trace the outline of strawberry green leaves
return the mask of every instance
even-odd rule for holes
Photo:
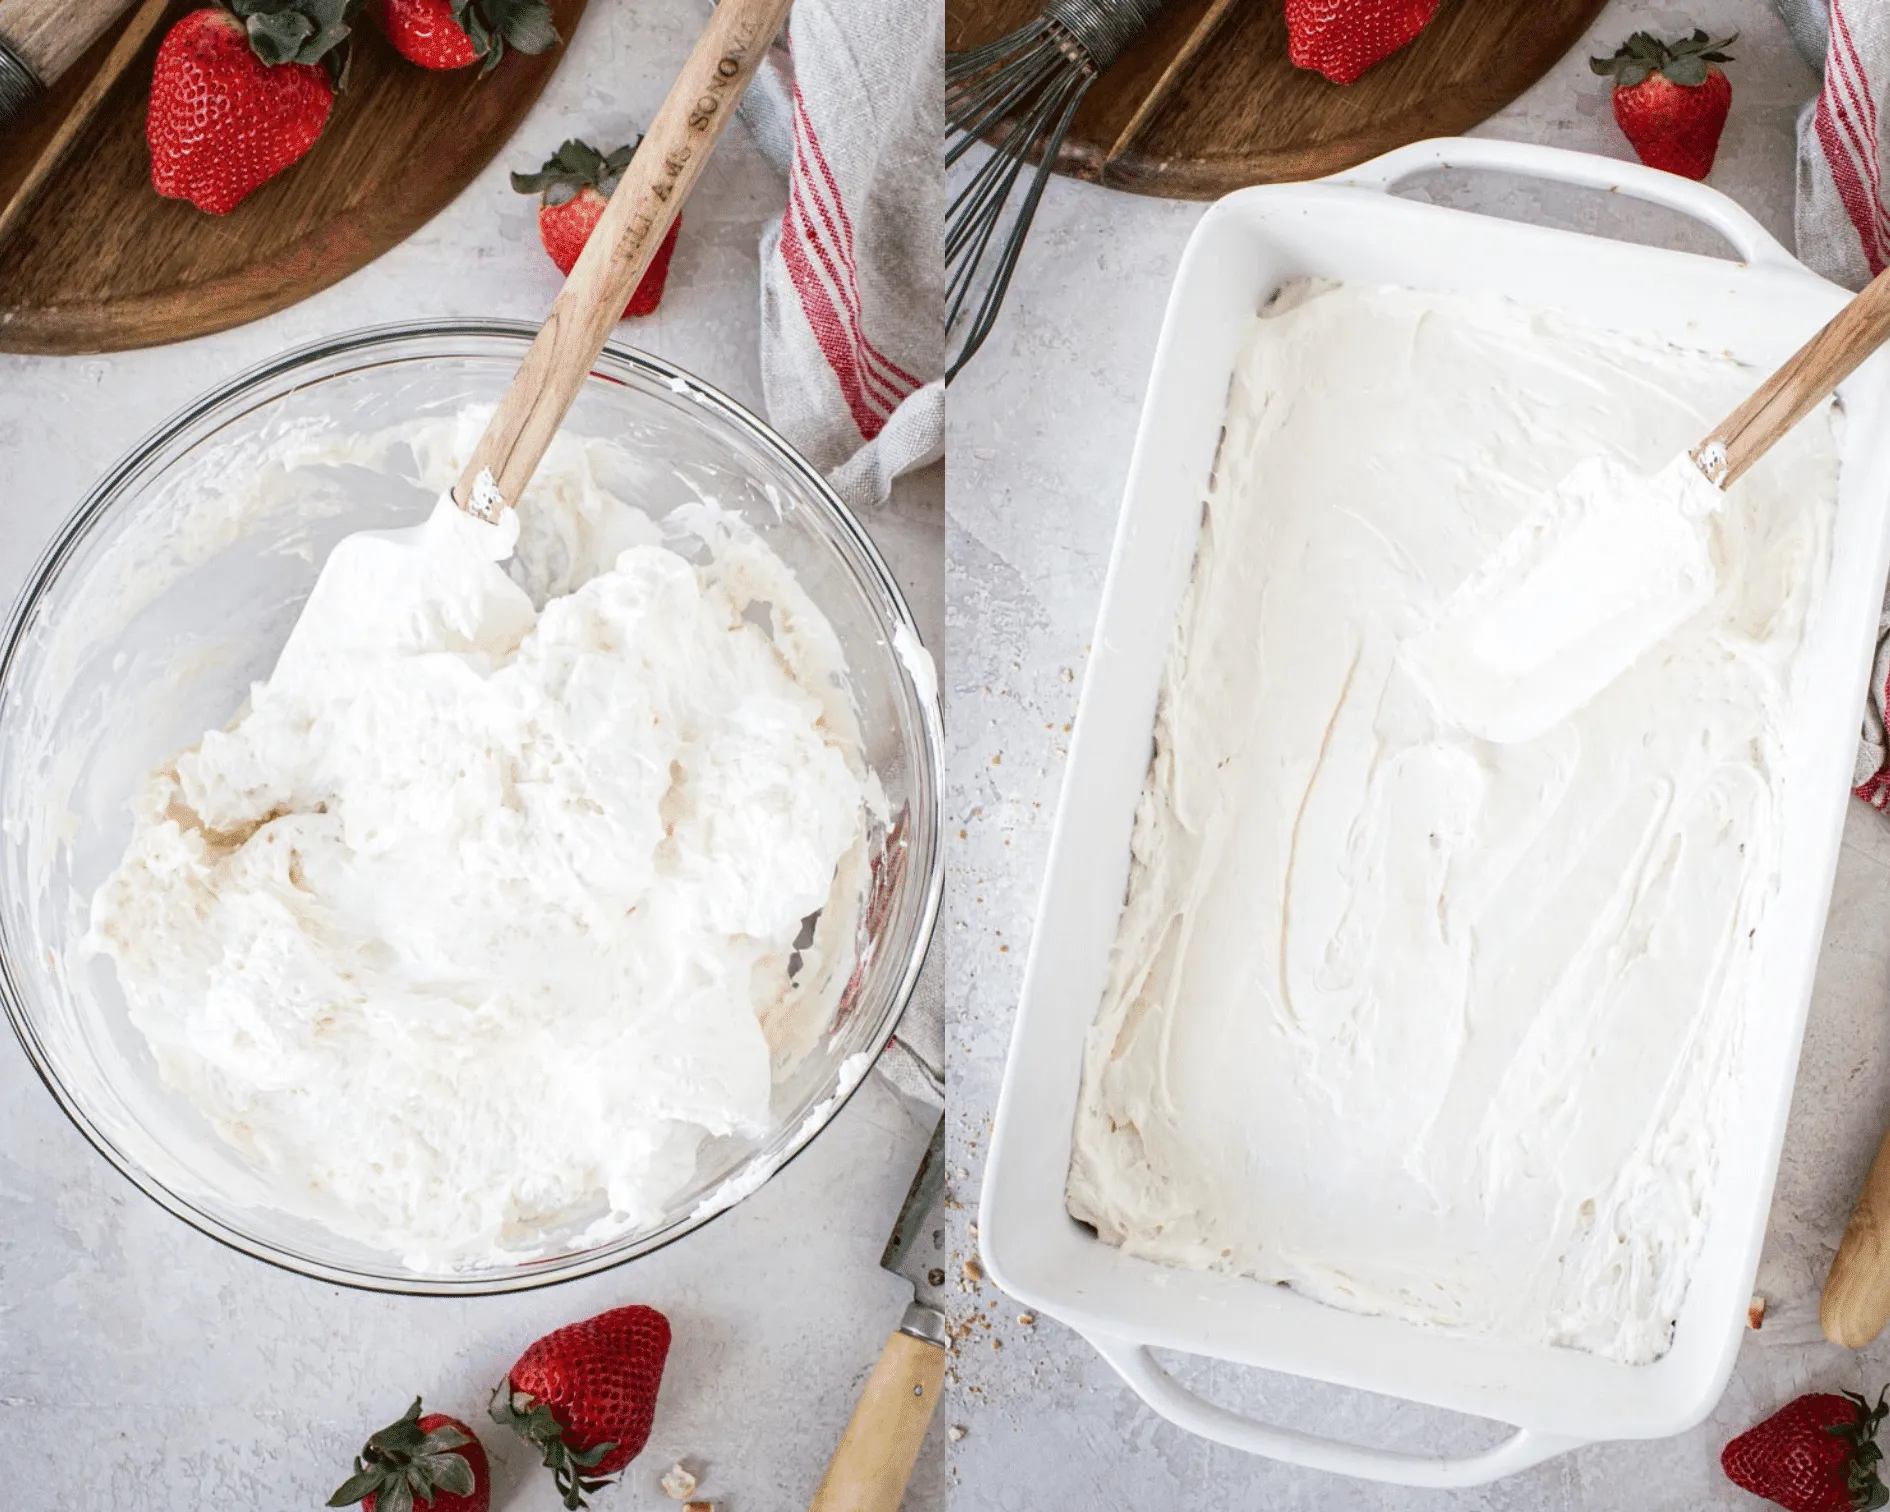
[[[606,198],[614,191],[640,143],[641,138],[605,154],[579,139],[566,140],[537,172],[529,174],[514,173],[510,176],[513,189],[521,194],[542,194],[544,203],[551,206],[567,203],[586,187],[596,187]]]
[[[485,60],[482,73],[496,67],[508,45],[526,54],[543,53],[561,42],[547,0],[451,0],[454,19],[466,33],[476,54]]]
[[[429,1505],[441,1494],[471,1498],[478,1484],[473,1463],[458,1451],[476,1442],[470,1434],[447,1422],[428,1430],[421,1426],[421,1399],[416,1397],[404,1417],[372,1435],[355,1462],[355,1471],[331,1494],[327,1507],[352,1507],[372,1496],[375,1500],[374,1512],[414,1512],[416,1505]]]
[[[1589,59],[1592,73],[1611,77],[1619,88],[1633,88],[1654,73],[1661,73],[1669,82],[1684,87],[1696,87],[1706,82],[1709,64],[1730,62],[1733,58],[1722,50],[1737,40],[1737,32],[1720,41],[1711,41],[1706,31],[1696,29],[1689,37],[1668,43],[1647,32],[1636,32],[1610,57]]]
[[[292,63],[312,64],[322,62],[351,34],[347,18],[357,0],[231,0],[231,9],[243,21],[252,49],[265,64],[275,66]]]

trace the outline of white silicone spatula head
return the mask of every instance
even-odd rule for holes
[[[1531,741],[1571,716],[1709,603],[1718,586],[1710,546],[1710,523],[1730,486],[1890,337],[1890,273],[1878,276],[1714,431],[1653,476],[1637,475],[1611,459],[1591,458],[1576,467],[1445,603],[1431,626],[1406,644],[1399,659],[1447,721],[1494,743]]]
[[[1711,600],[1717,581],[1704,524],[1724,497],[1684,454],[1650,478],[1610,458],[1586,458],[1445,602],[1431,628],[1405,645],[1400,661],[1448,722],[1488,741],[1505,744],[1529,741],[1569,717]]]

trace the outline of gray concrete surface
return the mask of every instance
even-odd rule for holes
[[[473,1416],[490,1381],[544,1328],[632,1299],[665,1307],[679,1339],[648,1452],[598,1509],[669,1506],[654,1480],[673,1457],[689,1457],[727,1512],[788,1512],[804,1505],[901,1299],[873,1261],[927,1131],[884,1087],[872,1081],[801,1160],[723,1220],[655,1256],[604,1276],[526,1297],[445,1303],[354,1294],[273,1271],[204,1240],[141,1198],[90,1152],[8,1042],[0,1045],[0,1508],[164,1512],[216,1502],[273,1509],[319,1506],[362,1436],[422,1391],[431,1405]],[[970,1256],[977,1181],[1116,504],[1167,284],[1199,209],[1055,183],[1002,324],[981,360],[953,388],[948,560],[952,871],[949,910],[954,1246]],[[1851,817],[1760,1286],[1773,1305],[1713,1420],[1674,1442],[1598,1446],[1479,1493],[1406,1493],[1273,1466],[1188,1438],[1149,1415],[1075,1336],[967,1277],[947,1421],[964,1435],[924,1463],[908,1512],[1084,1508],[1097,1512],[1462,1508],[1657,1512],[1758,1506],[1717,1476],[1723,1438],[1798,1389],[1890,1379],[1890,1344],[1856,1358],[1818,1341],[1815,1293],[1865,1165],[1890,1117],[1890,824],[1859,808]],[[175,348],[98,358],[0,360],[0,594],[11,595],[43,542],[104,466],[185,397],[286,346],[353,326],[432,314],[540,314],[557,282],[504,171],[530,165],[574,130],[609,135],[648,118],[698,19],[690,0],[594,7],[564,67],[506,155],[417,237],[336,288],[266,322]],[[1709,0],[1697,10],[1617,2],[1565,63],[1485,131],[1626,155],[1583,57],[1639,25],[1740,27],[1734,112],[1715,178],[1789,243],[1793,115],[1813,84],[1761,0]],[[696,193],[662,313],[624,333],[756,404],[754,245],[781,187],[737,130]],[[1257,1373],[1205,1366],[1190,1379],[1218,1399],[1328,1431],[1341,1422],[1397,1445],[1483,1443],[1489,1426]],[[1712,237],[1643,206],[1524,184],[1445,177],[1416,191],[1474,208],[1712,251]],[[941,623],[939,480],[934,474],[870,521],[929,628]],[[500,1508],[531,1512],[556,1505],[528,1460],[493,1434]]]
[[[948,1118],[959,1258],[971,1255],[976,1193],[1072,718],[1148,365],[1175,262],[1202,207],[1133,198],[1059,180],[1048,194],[1002,321],[982,356],[951,388],[947,563],[951,858],[948,933],[954,997]],[[1028,1326],[988,1281],[963,1281],[949,1476],[951,1505],[984,1512],[1080,1507],[1089,1512],[1387,1512],[1391,1509],[1553,1509],[1557,1512],[1685,1512],[1761,1505],[1720,1477],[1716,1454],[1728,1436],[1804,1387],[1875,1387],[1890,1377],[1890,1342],[1857,1357],[1821,1342],[1815,1318],[1817,1292],[1862,1175],[1890,1114],[1890,825],[1859,805],[1851,814],[1759,1286],[1773,1307],[1762,1331],[1747,1336],[1733,1383],[1709,1422],[1677,1440],[1596,1446],[1479,1492],[1410,1492],[1281,1467],[1191,1438],[1149,1414],[1077,1337],[1048,1318]],[[1791,245],[1794,114],[1816,85],[1764,0],[1704,0],[1697,7],[1612,3],[1571,56],[1482,132],[1626,156],[1603,90],[1583,61],[1639,27],[1739,29],[1732,115],[1713,179]],[[1488,1424],[1257,1372],[1201,1365],[1186,1377],[1212,1398],[1283,1423],[1413,1447],[1471,1448],[1499,1436]],[[1714,235],[1616,197],[1450,174],[1414,191],[1472,209],[1712,252]]]
[[[619,1486],[593,1498],[599,1512],[674,1506],[655,1482],[675,1457],[688,1459],[723,1512],[775,1512],[805,1506],[904,1297],[876,1260],[931,1129],[874,1077],[800,1159],[732,1213],[654,1256],[598,1277],[526,1296],[460,1302],[359,1295],[278,1272],[198,1236],[126,1185],[65,1121],[8,1034],[0,1045],[0,1507],[9,1512],[176,1512],[212,1505],[273,1511],[321,1506],[367,1432],[399,1415],[413,1395],[472,1421],[494,1455],[497,1509],[543,1512],[559,1502],[521,1443],[483,1420],[484,1395],[525,1345],[548,1328],[633,1300],[661,1306],[675,1322],[675,1343],[650,1445]],[[334,288],[271,319],[200,341],[137,353],[63,359],[0,358],[0,597],[10,599],[52,531],[117,455],[189,397],[292,345],[362,325],[448,314],[541,318],[560,280],[537,242],[532,202],[509,191],[507,170],[534,167],[569,134],[618,141],[651,116],[702,20],[699,0],[646,0],[636,5],[593,4],[548,90],[507,149],[448,210],[406,243]],[[759,410],[757,241],[785,190],[738,124],[725,139],[692,200],[661,312],[620,330],[620,338],[677,361]],[[898,571],[934,646],[941,633],[942,476],[934,469],[867,522]],[[942,1509],[941,1455],[934,1447],[907,1498],[912,1512]]]

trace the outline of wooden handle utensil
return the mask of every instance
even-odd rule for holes
[[[1862,1348],[1872,1342],[1890,1321],[1890,1134],[1886,1134],[1877,1152],[1851,1216],[1825,1284],[1820,1307],[1820,1324],[1829,1341],[1850,1348]]]
[[[1720,486],[1727,486],[1890,337],[1890,269],[1877,276],[1694,452],[1695,459]],[[1868,1173],[1827,1278],[1820,1305],[1820,1324],[1829,1341],[1859,1349],[1873,1341],[1890,1321],[1890,1134],[1886,1134]]]
[[[943,1341],[920,1337],[902,1328],[891,1335],[863,1391],[810,1506],[810,1512],[898,1512],[928,1428],[942,1392],[947,1354]]]
[[[1890,271],[1880,273],[1691,453],[1703,472],[1723,489],[1731,485],[1890,337]]]
[[[4,126],[68,70],[93,44],[116,17],[127,10],[132,0],[0,0],[0,126]]]
[[[474,452],[452,494],[459,506],[488,519],[519,499],[705,163],[787,13],[791,0],[721,0],[670,90]]]
[[[24,220],[24,213],[103,100],[137,56],[169,8],[170,0],[143,0],[119,34],[117,41],[63,119],[11,196],[0,208],[0,245],[4,245],[12,231]],[[0,0],[0,10],[4,10],[10,0]]]

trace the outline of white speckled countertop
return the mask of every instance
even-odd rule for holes
[[[97,1157],[40,1086],[9,1033],[0,1048],[0,1506],[11,1512],[176,1512],[204,1507],[316,1508],[341,1480],[366,1433],[399,1415],[413,1395],[471,1421],[495,1456],[495,1509],[536,1512],[560,1503],[520,1441],[484,1420],[484,1395],[525,1345],[548,1328],[633,1300],[661,1306],[673,1320],[676,1338],[649,1446],[618,1487],[592,1499],[599,1512],[675,1507],[655,1481],[676,1456],[688,1457],[721,1512],[776,1512],[805,1506],[885,1338],[910,1296],[876,1262],[931,1129],[874,1076],[808,1151],[754,1197],[703,1230],[638,1263],[547,1291],[499,1299],[440,1301],[359,1294],[280,1273],[199,1236],[146,1200]],[[11,599],[49,535],[112,460],[187,398],[290,346],[362,325],[452,314],[540,319],[560,281],[537,241],[532,202],[508,189],[507,170],[534,167],[569,134],[618,141],[651,116],[702,21],[699,0],[593,5],[559,71],[510,146],[451,207],[405,244],[325,293],[267,320],[195,342],[135,353],[63,359],[0,358],[0,597]],[[729,132],[691,201],[662,310],[618,336],[676,361],[759,410],[757,244],[785,189],[739,125]],[[942,482],[936,468],[866,522],[900,576],[929,641],[939,643]],[[911,1512],[940,1512],[940,1455],[931,1454],[906,1502]]]
[[[1047,195],[1001,325],[950,394],[947,574],[951,856],[947,937],[953,983],[948,1122],[958,1258],[972,1254],[969,1229],[1075,703],[1145,378],[1173,269],[1202,206],[1136,198],[1058,180]],[[1716,1457],[1725,1439],[1802,1388],[1877,1387],[1890,1377],[1890,1338],[1858,1357],[1821,1341],[1816,1294],[1865,1168],[1890,1118],[1890,823],[1858,804],[1850,817],[1759,1287],[1772,1304],[1763,1330],[1747,1336],[1732,1385],[1709,1422],[1677,1440],[1595,1446],[1483,1490],[1439,1494],[1370,1485],[1254,1459],[1179,1432],[1148,1412],[1077,1337],[1047,1318],[1021,1324],[1018,1307],[984,1280],[965,1279],[958,1324],[968,1334],[955,1362],[947,1492],[955,1505],[987,1512],[1079,1506],[1094,1512],[1364,1512],[1425,1508],[1672,1512],[1761,1507],[1721,1478]],[[1712,182],[1739,199],[1790,246],[1794,114],[1816,87],[1765,0],[1704,0],[1692,8],[1616,1],[1567,60],[1481,132],[1626,156],[1603,90],[1584,62],[1638,28],[1739,30],[1732,116]],[[1410,1448],[1470,1449],[1501,1436],[1488,1424],[1262,1372],[1202,1365],[1184,1377],[1215,1400],[1283,1424]],[[1593,193],[1451,174],[1428,181],[1418,192],[1468,208],[1713,252],[1717,238],[1664,212]]]

